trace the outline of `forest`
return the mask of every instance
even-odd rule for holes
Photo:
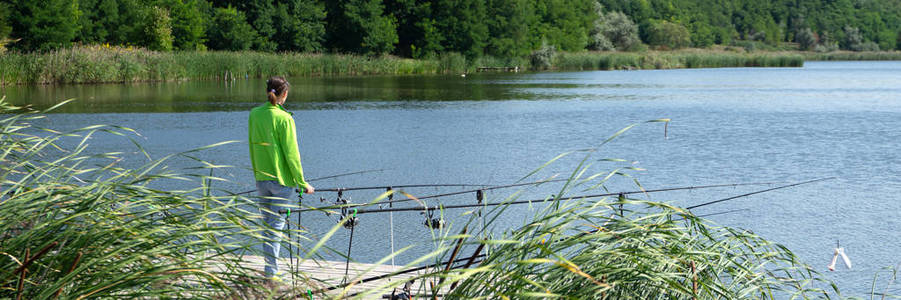
[[[158,51],[203,51],[207,50],[360,54],[365,55],[392,55],[411,58],[428,58],[447,53],[458,53],[470,58],[483,56],[504,57],[522,57],[544,47],[571,52],[596,50],[613,51],[669,50],[688,47],[703,48],[720,45],[769,50],[800,50],[826,52],[835,50],[870,51],[901,49],[901,1],[893,0],[327,0],[42,0],[0,0],[0,51],[39,52],[81,45],[133,46]]]

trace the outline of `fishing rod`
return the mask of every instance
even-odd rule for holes
[[[335,178],[354,175],[385,171],[385,169],[371,169],[373,170],[368,170],[345,173],[316,178],[307,180],[306,181],[310,182],[322,180]],[[245,191],[243,192],[237,193],[234,195],[239,195],[248,194],[257,191],[255,188],[254,190]]]
[[[433,264],[402,270],[396,272],[385,274],[375,276],[358,280],[347,282],[333,286],[319,289],[312,292],[315,294],[342,288],[352,284],[360,284],[405,274],[424,270],[429,268],[451,265],[473,259],[482,258],[486,256],[486,254],[482,254],[473,256],[461,258],[448,262],[441,262]]]
[[[431,187],[463,187],[486,186],[490,186],[492,185],[476,184],[409,184],[407,185],[396,185],[376,186],[362,187],[340,188],[334,188],[316,189],[317,192],[338,192],[360,190],[371,190],[391,188],[408,188]]]
[[[761,193],[802,185],[816,182],[830,180],[838,178],[836,177],[825,177],[827,178],[822,178],[805,181],[777,187],[761,190],[739,195],[716,200],[692,206],[686,207],[686,209],[690,210],[696,208],[727,201],[745,197]]]
[[[583,199],[604,197],[613,196],[622,196],[634,194],[644,194],[683,190],[707,189],[711,188],[732,187],[752,185],[763,185],[774,184],[774,182],[762,182],[760,183],[747,183],[723,184],[700,186],[693,186],[677,187],[632,191],[607,193],[577,196],[557,199],[552,201],[567,201],[577,199]],[[412,211],[429,211],[441,209],[472,208],[478,207],[508,205],[534,203],[538,203],[548,201],[548,199],[538,199],[536,200],[525,200],[506,202],[475,204],[452,205],[429,207],[411,207],[387,209],[382,209],[358,210],[358,214],[378,213],[385,212]],[[799,185],[794,183],[792,186]],[[784,188],[789,186],[779,187]],[[771,189],[763,191],[770,191]]]
[[[420,197],[416,197],[373,203],[366,203],[354,204],[350,203],[342,205],[327,206],[303,209],[300,211],[315,211],[324,209],[356,207],[360,207],[378,205],[391,205],[398,203],[413,201],[417,201],[425,199],[437,198],[450,196],[471,193],[482,193],[486,191],[523,186],[532,185],[536,185],[544,183],[565,181],[569,179],[561,179],[549,180],[543,180],[531,182],[505,185],[483,185],[485,188],[446,193]],[[405,186],[385,186],[383,187],[376,187],[380,189],[392,190],[395,188],[401,188]],[[341,193],[347,189],[338,189],[337,192]],[[318,188],[316,191],[320,191]]]
[[[346,176],[362,174],[385,171],[385,169],[374,169],[372,170],[368,170],[353,172],[334,175],[322,177],[317,178],[308,180],[309,181],[315,181],[329,179],[341,177]]]

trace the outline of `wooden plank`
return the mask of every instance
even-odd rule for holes
[[[306,280],[297,277],[293,283],[290,275],[283,276],[284,281],[279,288],[279,293],[284,296],[293,296],[307,299],[307,290],[315,290],[344,283],[345,263],[338,261],[306,260],[299,262],[299,266],[294,266],[298,271],[312,279],[313,285]],[[388,274],[403,269],[402,266],[396,266],[361,263],[349,263],[348,280],[363,279]],[[413,273],[403,274],[379,280],[351,285],[344,295],[350,295],[384,286],[392,282],[403,282],[412,277],[423,274],[423,271]],[[257,270],[262,274],[265,264],[263,256],[242,256],[242,266],[248,268]],[[417,280],[411,289],[417,294],[431,292],[428,283],[422,280]],[[278,261],[280,270],[287,271],[291,268],[289,260],[281,257]],[[341,295],[342,289],[327,292],[326,295],[314,295],[314,299],[321,299],[326,296],[335,297]],[[366,299],[381,299],[382,294],[390,294],[392,290],[388,289],[381,294],[364,297]],[[220,269],[216,266],[210,266],[209,269]],[[443,289],[442,294],[447,291]]]

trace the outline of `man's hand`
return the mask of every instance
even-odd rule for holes
[[[307,183],[302,188],[304,193],[307,194],[313,194],[315,191],[315,189],[311,184]]]

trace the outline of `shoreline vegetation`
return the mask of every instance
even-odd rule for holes
[[[89,46],[56,50],[40,53],[8,53],[0,57],[0,85],[39,84],[74,84],[150,82],[196,80],[230,80],[267,77],[276,74],[297,77],[328,76],[451,74],[474,73],[478,67],[518,67],[522,70],[554,71],[664,69],[738,67],[802,67],[805,60],[901,60],[901,52],[836,52],[832,53],[776,52],[763,51],[749,52],[722,50],[690,49],[674,51],[614,52],[553,52],[543,57],[535,55],[529,58],[504,59],[485,56],[470,60],[462,55],[453,53],[429,59],[413,59],[390,56],[370,56],[347,54],[288,53],[271,53],[248,51],[161,52],[129,47]]]
[[[350,54],[287,53],[271,53],[251,51],[208,51],[162,52],[130,47],[83,46],[38,53],[7,53],[0,57],[0,85],[45,84],[78,84],[156,82],[196,80],[228,80],[264,78],[276,74],[294,77],[386,75],[461,74],[476,72],[479,67],[517,67],[521,70],[545,71],[618,70],[744,67],[801,67],[805,61],[864,60],[901,60],[901,52],[860,52],[840,51],[825,53],[790,51],[761,51],[749,52],[724,49],[689,49],[666,51],[623,52],[605,51],[561,52],[551,51],[543,56],[540,51],[527,58],[499,58],[484,56],[470,60],[461,54],[451,53],[428,59],[414,59],[391,56],[370,56]]]

